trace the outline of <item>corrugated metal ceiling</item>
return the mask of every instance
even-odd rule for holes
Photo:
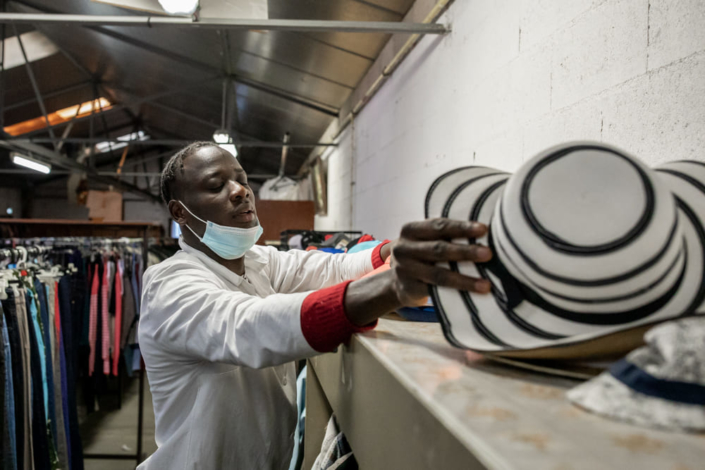
[[[116,137],[131,132],[139,125],[154,138],[210,140],[214,129],[220,127],[224,75],[232,78],[232,127],[240,140],[280,141],[286,131],[292,132],[292,143],[316,142],[390,37],[386,34],[320,33],[217,31],[201,29],[153,29],[133,27],[87,27],[42,25],[39,29],[65,52],[31,63],[43,95],[73,87],[72,91],[45,98],[46,110],[50,112],[95,98],[91,78],[99,82],[98,93],[115,103],[126,104],[172,90],[183,90],[152,101],[105,113],[93,122],[93,135]],[[414,0],[269,0],[269,18],[368,21],[401,21]],[[24,67],[6,70],[5,126],[41,115]],[[7,2],[8,11],[31,13],[39,12],[102,15],[128,15],[141,13],[83,0],[24,0]],[[273,173],[278,169],[280,149],[243,148],[240,155],[243,165],[250,173]],[[307,149],[291,149],[286,173],[295,173],[308,154]],[[84,119],[74,126],[70,137],[87,137],[91,135],[90,119]],[[114,169],[121,152],[101,154],[96,165]],[[153,147],[131,151],[128,161],[148,152],[156,154],[170,149]],[[67,144],[67,151],[77,150]]]

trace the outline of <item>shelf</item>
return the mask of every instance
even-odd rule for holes
[[[547,376],[493,362],[476,353],[454,348],[443,337],[440,325],[380,319],[376,329],[353,337],[335,353],[311,357],[307,381],[305,469],[309,468],[318,453],[329,414],[333,411],[354,452],[361,469],[386,468],[412,470],[459,469],[525,470],[542,469],[569,469],[576,470],[637,468],[643,470],[703,468],[705,449],[702,435],[661,431],[614,421],[586,412],[570,404],[564,393],[579,383],[575,380]]]
[[[108,237],[113,238],[127,237],[131,238],[144,236],[146,229],[149,237],[161,237],[163,228],[159,224],[150,222],[96,222],[88,220],[42,219],[0,219],[0,238],[15,238],[83,236]]]

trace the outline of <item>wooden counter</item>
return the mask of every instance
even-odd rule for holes
[[[375,331],[356,336],[336,353],[319,356],[310,360],[307,382],[307,412],[304,470],[309,469],[319,451],[326,423],[333,410],[355,454],[361,470],[468,469],[585,470],[589,469],[692,470],[705,468],[705,436],[663,432],[607,420],[572,406],[565,396],[566,391],[581,382],[534,373],[490,361],[477,354],[453,348],[444,338],[439,324],[408,322],[382,319]]]

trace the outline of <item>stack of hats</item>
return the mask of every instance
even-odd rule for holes
[[[426,197],[426,218],[444,217],[478,221],[489,225],[489,233],[481,239],[455,240],[459,243],[488,245],[495,253],[490,263],[444,263],[445,267],[469,276],[485,278],[492,284],[491,296],[441,287],[431,287],[431,296],[440,317],[446,338],[455,346],[506,357],[553,359],[595,358],[620,356],[642,344],[644,332],[657,323],[705,312],[705,164],[693,161],[674,162],[654,170],[622,150],[601,143],[575,142],[551,148],[534,157],[512,175],[493,169],[473,166],[457,169],[440,176],[433,184]]]
[[[488,234],[480,239],[454,240],[466,244],[485,244],[493,250],[494,258],[488,263],[443,263],[444,267],[466,275],[487,279],[493,287],[489,295],[432,286],[431,295],[447,338],[452,344],[516,363],[515,359],[593,359],[616,358],[635,350],[602,374],[569,392],[569,398],[577,405],[603,415],[637,424],[676,430],[705,431],[705,316],[697,316],[705,312],[705,164],[697,161],[677,161],[652,170],[626,152],[602,143],[574,142],[548,149],[524,164],[515,174],[474,166],[456,169],[436,179],[426,197],[426,218],[443,217],[478,221],[489,225]],[[637,350],[647,330],[647,345]]]

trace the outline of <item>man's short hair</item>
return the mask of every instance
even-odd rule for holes
[[[217,143],[205,141],[198,141],[190,144],[183,148],[170,158],[162,171],[160,179],[160,190],[162,198],[167,206],[174,197],[176,187],[177,179],[177,174],[183,174],[184,169],[183,164],[184,160],[198,151],[199,149],[207,147],[218,147]]]

